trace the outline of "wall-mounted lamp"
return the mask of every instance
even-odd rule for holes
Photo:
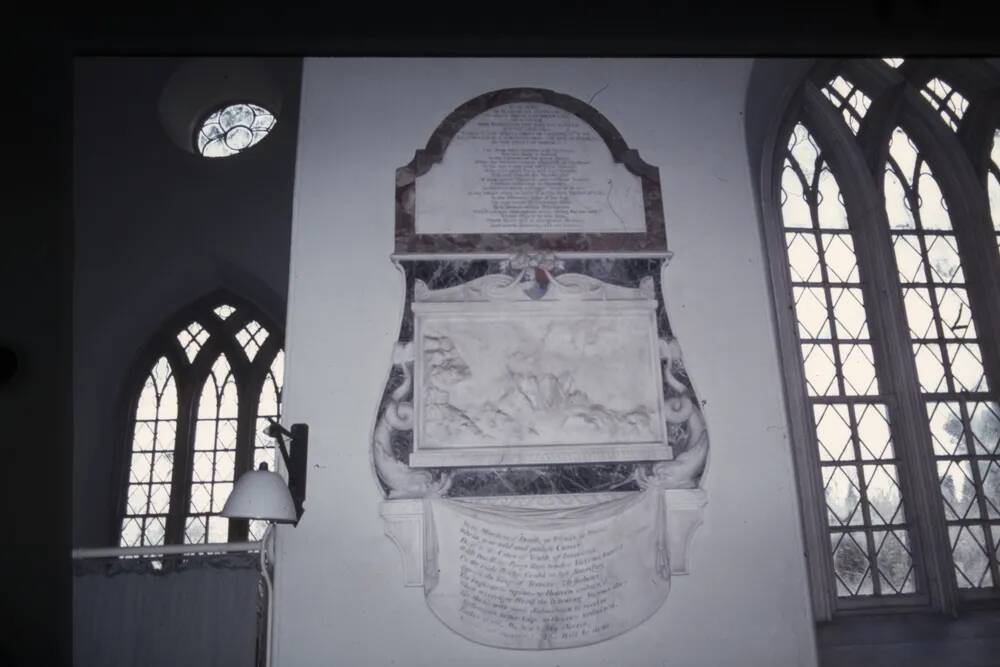
[[[268,524],[260,543],[261,573],[266,585],[268,603],[265,662],[266,667],[270,667],[273,649],[273,585],[267,563],[274,563],[274,523],[292,523],[296,526],[304,511],[303,504],[305,497],[308,444],[308,426],[304,424],[293,424],[290,431],[284,428],[276,421],[269,418],[270,425],[263,431],[277,441],[288,475],[288,483],[278,474],[268,470],[266,463],[261,463],[260,469],[243,474],[236,483],[220,514],[229,518],[266,520]],[[290,440],[286,448],[285,436]]]
[[[268,470],[266,463],[261,463],[259,470],[244,473],[236,483],[220,514],[227,518],[258,519],[278,523],[290,523],[297,525],[304,511],[303,503],[305,498],[308,444],[308,424],[293,424],[290,431],[271,418],[269,425],[264,432],[277,441],[288,475],[288,483],[277,473]],[[290,440],[286,448],[285,436]]]

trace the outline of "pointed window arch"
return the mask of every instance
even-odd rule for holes
[[[218,515],[239,475],[265,461],[270,469],[275,469],[275,443],[260,431],[267,425],[267,418],[280,418],[284,359],[282,334],[277,325],[252,303],[229,294],[220,294],[197,303],[170,320],[154,339],[145,357],[154,359],[134,394],[128,422],[127,453],[117,541],[123,546],[224,542],[261,538],[264,528],[256,522],[230,521]]]
[[[771,272],[816,615],[819,621],[867,609],[957,610],[1000,602],[1000,339],[990,332],[1000,331],[1000,202],[1000,132],[990,114],[1000,107],[1000,74],[970,66],[967,73],[954,63],[891,60],[820,62],[800,88],[766,167],[764,231],[772,257]],[[976,92],[968,98],[948,82],[953,80]],[[984,127],[989,127],[989,146],[982,146]]]

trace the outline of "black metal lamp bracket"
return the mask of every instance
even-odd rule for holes
[[[308,442],[308,424],[293,424],[290,430],[283,427],[274,418],[268,418],[270,425],[265,429],[265,433],[276,440],[288,473],[288,480],[289,490],[294,503],[297,517],[296,526],[304,511],[304,504],[306,485]],[[285,441],[286,436],[289,440],[287,447]]]

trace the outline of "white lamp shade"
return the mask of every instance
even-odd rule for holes
[[[288,487],[284,479],[277,473],[265,470],[257,470],[244,473],[236,483],[220,514],[225,517],[232,518],[258,519],[272,521],[276,523],[294,523],[297,517],[293,501]]]

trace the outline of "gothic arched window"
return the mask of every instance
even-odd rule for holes
[[[864,608],[958,610],[1000,598],[1000,335],[1000,173],[1000,73],[971,61],[870,60],[819,61],[797,92],[766,171],[762,201],[801,501],[817,620]]]
[[[122,500],[119,513],[119,545],[128,546],[219,542],[261,539],[264,527],[260,522],[232,521],[218,516],[237,476],[265,461],[273,471],[276,461],[275,442],[262,432],[269,418],[280,417],[283,374],[282,336],[280,330],[254,306],[229,294],[200,302],[169,322],[163,333],[155,338],[144,358],[152,358],[143,380],[137,384],[129,414]]]

